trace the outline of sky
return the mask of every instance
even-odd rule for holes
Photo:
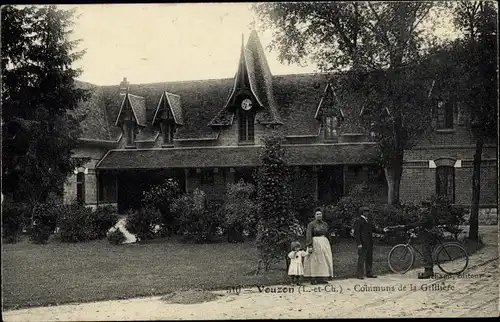
[[[78,49],[85,49],[86,53],[83,58],[75,63],[75,67],[81,68],[84,72],[78,79],[98,85],[118,85],[125,76],[132,83],[143,83],[224,78],[233,78],[237,68],[243,34],[246,43],[254,22],[258,28],[259,23],[255,18],[249,3],[185,3],[183,4],[119,4],[63,5],[57,6],[64,9],[76,8],[76,16],[71,39],[81,39]],[[303,66],[282,64],[278,61],[276,52],[271,52],[266,48],[272,38],[271,31],[261,31],[257,29],[273,75],[317,72],[316,65]],[[450,29],[444,22],[438,29],[443,33],[449,33]]]
[[[99,85],[108,85],[119,84],[124,76],[132,83],[142,83],[223,78],[233,78],[237,68],[243,34],[245,42],[250,33],[254,16],[248,3],[206,3],[202,4],[115,4],[58,6],[65,9],[76,8],[77,18],[73,27],[72,39],[82,39],[78,49],[86,49],[86,55],[74,65],[84,70],[79,80]],[[282,65],[277,61],[277,54],[265,50],[271,71],[273,75],[316,72],[315,66]],[[264,48],[268,45],[271,39],[271,33],[258,33]]]

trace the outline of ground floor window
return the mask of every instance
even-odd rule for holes
[[[85,203],[85,175],[83,172],[79,172],[76,176],[77,182],[76,181],[77,203],[80,205],[84,205]]]
[[[448,199],[451,203],[455,203],[455,171],[454,167],[450,166],[440,166],[436,168],[436,193],[438,197],[444,198]]]

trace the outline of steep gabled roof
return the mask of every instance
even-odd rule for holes
[[[145,101],[144,97],[128,93],[123,95],[123,99],[120,108],[120,110],[116,118],[115,126],[119,126],[120,116],[127,101],[132,110],[135,118],[138,125],[144,127],[146,126],[146,110]]]
[[[161,104],[166,98],[168,107],[170,109],[172,114],[174,118],[175,123],[178,125],[182,125],[184,124],[181,103],[181,98],[179,95],[171,93],[164,91],[159,101],[152,120],[151,122],[154,124],[156,120],[157,114],[161,106]]]
[[[251,93],[255,98],[262,109],[257,110],[255,119],[257,123],[264,124],[283,124],[274,98],[272,80],[272,76],[261,44],[256,32],[252,31],[245,48],[242,44],[238,69],[235,75],[233,88],[224,105],[220,111],[215,115],[208,125],[213,127],[218,126],[226,126],[232,124],[234,117],[234,112],[228,109],[229,102],[235,93],[238,85],[243,75],[247,75]]]
[[[273,78],[261,43],[256,31],[253,29],[247,42],[246,49],[252,53],[256,91],[263,102],[269,109],[268,111],[269,119],[264,118],[260,119],[258,114],[256,117],[256,121],[262,123],[273,123],[282,124],[281,118],[278,111],[278,106],[275,100],[273,90]]]

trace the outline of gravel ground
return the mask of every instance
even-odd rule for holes
[[[332,281],[326,286],[314,287],[310,285],[299,287],[284,286],[244,289],[238,294],[223,292],[214,292],[219,296],[197,296],[203,303],[185,304],[177,304],[168,300],[169,296],[133,299],[17,310],[3,312],[3,321],[74,321],[139,320],[214,319],[255,319],[365,317],[482,317],[499,316],[498,226],[480,226],[480,232],[486,246],[470,257],[469,267],[460,278],[447,278],[427,280],[417,280],[417,270],[413,270],[403,275],[389,275],[381,276],[377,279],[363,280],[351,279]],[[182,294],[174,297],[182,299]]]

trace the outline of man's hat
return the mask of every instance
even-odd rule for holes
[[[370,208],[366,206],[363,206],[359,208],[359,212],[361,213],[365,211],[370,211]]]
[[[296,241],[293,241],[291,244],[291,249],[293,249],[298,246],[298,247],[302,247],[301,246],[300,242]]]

